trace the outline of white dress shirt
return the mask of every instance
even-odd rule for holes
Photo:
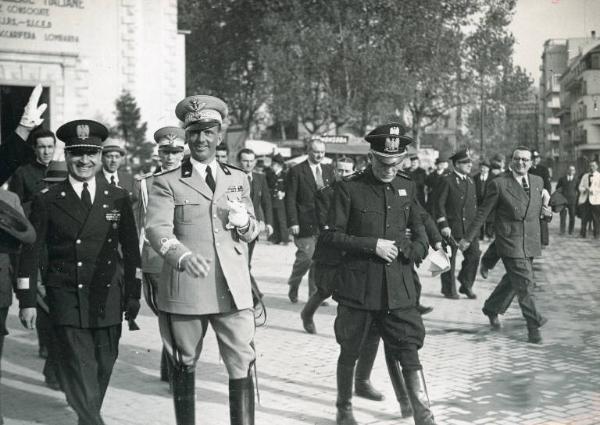
[[[111,173],[106,170],[103,167],[102,172],[103,170],[103,174],[109,184],[111,183],[111,177],[114,177],[115,184],[120,187],[119,185],[119,181],[118,172]]]
[[[83,188],[83,182],[75,179],[69,174],[68,180],[77,195],[81,200],[81,196]],[[96,182],[95,177],[93,177],[87,181],[88,185],[88,191],[90,192],[90,196],[92,204],[94,203],[96,188]]]
[[[215,157],[209,164],[202,163],[198,161],[191,157],[190,156],[190,160],[193,166],[202,178],[206,181],[206,168],[209,167],[211,168],[211,173],[216,184],[217,181],[217,169],[218,165]]]

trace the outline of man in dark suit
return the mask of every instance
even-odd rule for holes
[[[375,328],[379,331],[397,372],[402,370],[416,425],[431,425],[435,422],[424,393],[424,382],[418,350],[423,344],[425,332],[421,316],[416,308],[416,291],[413,279],[413,262],[422,260],[427,252],[427,238],[416,207],[416,186],[406,174],[397,174],[397,167],[405,156],[406,146],[412,141],[401,124],[391,123],[376,128],[364,138],[372,145],[369,154],[371,166],[350,176],[336,184],[329,221],[334,228],[324,242],[329,246],[345,252],[337,277],[340,283],[335,288],[333,296],[339,304],[335,324],[336,339],[340,347],[337,368],[337,424],[346,425],[356,424],[351,404],[353,372],[366,333]],[[408,227],[415,236],[414,242],[405,235]]]
[[[46,270],[42,270],[51,318],[58,342],[59,356],[59,379],[68,402],[78,415],[80,424],[100,425],[104,424],[100,411],[118,353],[123,311],[130,322],[136,317],[140,307],[140,258],[137,233],[129,196],[125,191],[95,176],[101,154],[101,143],[108,135],[107,129],[100,123],[89,120],[77,120],[65,124],[58,129],[56,137],[65,142],[65,157],[69,175],[67,180],[54,186],[34,199],[30,218],[37,234],[36,243],[28,247],[28,252],[22,255],[18,283],[20,288],[35,294],[37,277],[42,251],[48,257]],[[118,266],[120,249],[124,260],[123,280]],[[35,308],[28,313],[35,316]]]
[[[98,177],[105,179],[110,184],[122,188],[128,192],[129,196],[133,196],[134,188],[134,180],[131,174],[120,169],[126,157],[126,152],[123,141],[114,139],[108,139],[102,143],[102,170],[98,173]]]
[[[446,238],[452,237],[456,240],[461,239],[477,213],[476,187],[469,175],[473,163],[466,149],[458,152],[451,157],[454,168],[454,172],[441,180],[439,192],[436,202],[436,220],[442,236]],[[464,294],[471,299],[477,298],[472,290],[479,262],[480,253],[478,237],[476,238],[464,253],[461,270],[457,278],[455,275],[457,246],[452,245],[451,270],[441,274],[442,293],[446,298],[459,299],[456,289],[456,279],[460,282],[459,292]]]
[[[438,157],[435,162],[435,169],[427,176],[425,181],[427,194],[427,200],[425,206],[428,213],[433,216],[435,215],[435,200],[437,199],[437,195],[439,191],[439,182],[445,175],[449,174],[448,167],[448,160],[444,157]]]
[[[292,303],[296,303],[298,299],[298,288],[304,275],[309,271],[309,297],[316,291],[316,287],[311,269],[312,259],[319,227],[314,200],[316,191],[333,182],[333,166],[322,163],[325,153],[325,145],[319,138],[312,138],[307,145],[307,160],[293,167],[289,172],[287,177],[285,202],[289,232],[294,236],[294,242],[297,248],[295,261],[288,282],[289,287],[288,296]]]
[[[564,234],[566,229],[566,219],[568,214],[569,219],[568,230],[568,234],[570,235],[574,232],[575,218],[575,213],[578,197],[578,183],[575,166],[569,165],[566,175],[560,178],[557,183],[556,190],[561,192],[567,201],[566,206],[560,212],[560,235]]]
[[[475,182],[476,190],[477,202],[477,206],[479,206],[483,199],[487,182],[489,178],[490,165],[487,160],[483,160],[479,166],[479,172],[473,176],[473,181]],[[486,234],[485,230],[486,226],[484,225],[481,229],[479,237],[482,241]]]
[[[410,167],[408,173],[412,179],[415,183],[417,191],[417,198],[419,202],[424,207],[426,203],[425,194],[425,189],[427,174],[425,170],[420,167],[420,161],[418,155],[415,154],[410,157]]]
[[[272,243],[277,244],[281,243],[285,244],[289,244],[289,235],[287,223],[285,204],[285,186],[286,176],[284,170],[284,159],[279,153],[272,158],[271,167],[266,169],[266,176],[268,185],[271,193],[271,197],[273,214],[273,233],[270,239]]]
[[[543,187],[549,194],[552,192],[551,185],[550,175],[549,171],[547,167],[541,164],[541,158],[539,152],[535,150],[532,150],[532,165],[529,170],[529,174],[537,175],[542,178],[543,182]],[[546,246],[549,245],[549,235],[548,222],[545,220],[540,220],[540,234],[542,246]]]
[[[534,282],[533,269],[533,258],[541,255],[540,227],[539,222],[541,217],[552,218],[551,208],[543,206],[542,199],[543,181],[539,176],[528,174],[531,163],[531,153],[527,147],[517,147],[513,152],[510,171],[492,180],[487,190],[483,204],[478,209],[477,214],[459,244],[461,250],[466,250],[491,211],[495,209],[496,249],[504,264],[506,273],[485,303],[482,311],[489,319],[491,326],[496,329],[500,327],[498,316],[506,311],[515,295],[516,295],[528,328],[528,342],[533,343],[541,343],[541,336],[539,328],[547,321],[536,309],[532,291]]]
[[[250,185],[250,194],[256,217],[259,223],[259,228],[265,231],[268,238],[273,232],[273,214],[271,202],[271,196],[265,175],[254,171],[256,164],[256,154],[250,149],[244,148],[239,151],[237,157],[241,169],[245,172],[248,177]],[[254,249],[258,238],[248,244],[248,262],[250,268]],[[256,281],[251,272],[250,275],[253,287],[257,296],[262,298],[262,294]]]

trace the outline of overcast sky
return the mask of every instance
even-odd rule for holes
[[[516,39],[514,63],[524,67],[538,82],[540,71],[541,57],[544,41],[553,38],[572,38],[589,36],[592,30],[596,30],[597,35],[600,39],[600,0],[518,0],[515,15],[510,28]]]

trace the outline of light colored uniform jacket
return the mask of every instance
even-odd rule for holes
[[[146,219],[146,235],[152,246],[164,259],[157,300],[159,310],[176,314],[193,315],[204,315],[253,308],[248,261],[247,243],[258,237],[259,227],[254,215],[247,176],[240,170],[224,164],[217,167],[214,195],[203,178],[187,159],[180,168],[155,175],[150,193]],[[186,272],[180,272],[177,268],[179,259],[187,252],[198,254],[210,261],[210,271],[206,277],[195,278]],[[245,234],[240,234],[236,229],[226,230],[229,211],[227,200],[238,200],[244,204],[250,217],[250,226]]]
[[[578,205],[583,204],[587,201],[589,195],[589,201],[591,205],[600,205],[600,173],[595,171],[592,175],[592,185],[589,184],[589,179],[590,173],[585,173],[582,177],[578,188],[580,195],[579,193]]]

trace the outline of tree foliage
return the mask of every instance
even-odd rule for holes
[[[131,93],[127,91],[123,91],[121,95],[115,100],[116,114],[116,126],[111,129],[111,136],[120,138],[124,140],[126,144],[126,148],[130,154],[134,154],[145,141],[147,126],[146,122],[141,123],[141,115],[140,110],[135,99]]]

